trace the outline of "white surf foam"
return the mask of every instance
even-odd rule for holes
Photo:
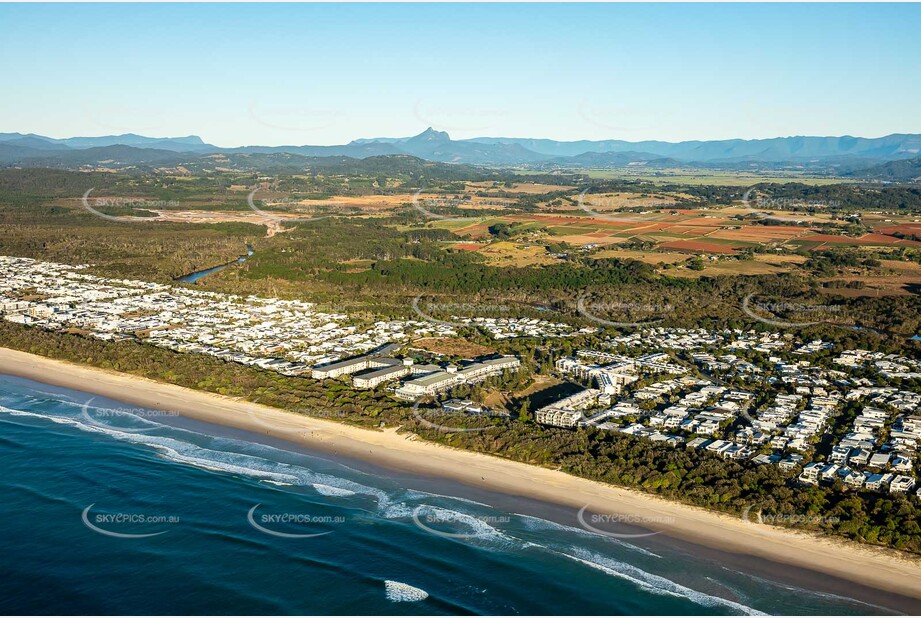
[[[481,546],[487,548],[516,549],[522,548],[525,542],[510,536],[488,522],[486,517],[428,504],[412,504],[401,502],[390,506],[380,513],[384,518],[394,520],[408,520],[432,534],[444,533],[445,538],[454,538],[487,543]]]
[[[493,508],[491,505],[466,498],[416,490],[408,490],[405,495],[409,499],[442,498],[443,498],[453,501],[461,502],[487,508]]]
[[[697,591],[672,581],[664,577],[649,573],[632,565],[605,557],[586,550],[575,549],[573,554],[554,550],[548,550],[615,577],[629,581],[649,592],[682,598],[704,607],[725,607],[741,614],[752,615],[768,615],[760,611],[737,602]]]
[[[293,484],[291,483],[283,482],[270,479],[266,479],[262,482],[269,484],[277,486],[286,487],[293,486]]]
[[[61,401],[61,403],[67,403],[60,400],[67,400],[74,399],[70,396],[62,393],[57,393],[49,392],[37,389],[30,389],[30,392],[39,394],[47,396],[47,397],[56,401]],[[33,396],[29,396],[29,398],[39,402],[39,399]]]
[[[339,487],[317,483],[313,483],[313,488],[322,495],[327,496],[347,497],[356,495],[356,492]]]
[[[418,602],[427,599],[429,595],[425,590],[410,585],[405,583],[392,580],[385,580],[385,594],[387,599],[392,602]]]
[[[385,491],[331,475],[312,471],[304,467],[233,451],[214,450],[186,441],[164,436],[126,432],[110,426],[80,421],[80,417],[73,417],[18,410],[0,405],[0,411],[11,415],[38,418],[73,427],[83,431],[106,435],[116,439],[155,448],[164,459],[212,471],[228,473],[264,480],[272,480],[290,485],[321,487],[318,492],[327,496],[341,496],[366,495],[375,500],[379,509],[386,509],[391,503],[391,498]],[[184,434],[204,436],[187,430],[176,430]],[[249,443],[240,442],[245,448]]]
[[[254,477],[263,480],[271,480],[292,485],[297,484],[299,480],[296,475],[280,473],[252,466],[240,465],[229,461],[225,461],[212,457],[197,457],[179,452],[165,445],[147,443],[161,451],[161,455],[168,460],[189,465],[211,471],[222,472],[244,476]],[[215,452],[202,449],[210,454]]]
[[[569,532],[580,536],[587,537],[618,545],[632,551],[648,556],[661,559],[662,556],[646,549],[627,542],[623,540],[605,536],[577,527],[569,526],[548,520],[528,515],[515,513],[515,517],[520,517],[523,521],[527,529],[538,532],[549,530]]]

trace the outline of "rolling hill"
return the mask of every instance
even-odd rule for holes
[[[912,159],[892,161],[887,163],[851,173],[851,175],[862,178],[890,181],[899,182],[921,182],[921,158],[916,158]]]

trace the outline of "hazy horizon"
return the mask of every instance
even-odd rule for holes
[[[430,129],[442,131],[436,127],[429,126],[406,135],[389,135],[355,136],[333,144],[298,143],[292,142],[277,144],[251,143],[239,143],[230,145],[218,144],[199,133],[192,133],[183,135],[146,133],[131,130],[120,133],[97,133],[81,132],[65,135],[53,135],[39,131],[1,130],[0,134],[9,133],[33,134],[57,140],[63,140],[73,138],[92,138],[115,137],[123,135],[133,135],[146,138],[167,140],[171,139],[176,140],[198,137],[205,143],[221,148],[231,148],[257,146],[272,147],[295,146],[335,146],[346,145],[356,140],[366,141],[381,140],[406,139],[419,135]],[[589,137],[570,140],[554,140],[541,134],[527,135],[486,134],[462,138],[455,137],[449,131],[445,131],[452,140],[489,139],[544,139],[563,142],[587,141],[592,142],[619,140],[636,143],[653,141],[657,142],[674,143],[699,141],[704,142],[732,140],[742,140],[746,141],[799,138],[838,138],[849,137],[861,139],[879,139],[895,135],[908,135],[921,134],[921,131],[901,131],[880,135],[859,135],[855,134],[821,135],[810,134],[794,135],[777,135],[753,138],[736,137],[713,139],[704,138],[688,140],[669,140],[641,137],[634,139],[627,139],[616,137]]]

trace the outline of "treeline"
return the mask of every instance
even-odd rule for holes
[[[88,190],[94,188],[106,190],[120,185],[125,180],[114,173],[85,173],[35,168],[27,169],[0,169],[0,204],[17,207],[38,205],[59,198],[79,198]]]
[[[500,268],[470,262],[468,255],[463,253],[447,253],[425,263],[407,260],[378,262],[369,270],[350,277],[336,277],[332,274],[327,275],[327,280],[338,283],[348,283],[350,279],[363,284],[388,283],[413,286],[422,289],[453,293],[475,293],[493,290],[499,291],[514,290],[545,293],[555,290],[586,289],[595,286],[619,286],[636,284],[655,277],[655,267],[633,260],[600,260],[585,267],[564,263],[547,265],[541,268],[519,267]]]
[[[131,175],[102,172],[78,172],[63,170],[36,168],[19,169],[0,169],[0,204],[34,206],[61,199],[80,200],[87,190],[94,189],[89,198],[91,206],[95,199],[107,196],[131,197],[137,196],[139,200],[156,200],[163,202],[196,200],[196,209],[206,209],[210,200],[217,201],[226,198],[237,199],[245,208],[245,195],[228,190],[233,185],[253,186],[258,177],[254,174],[214,173],[204,177],[180,178],[157,174],[137,172]]]
[[[820,276],[834,276],[839,268],[862,268],[871,269],[881,267],[881,262],[878,258],[863,251],[851,248],[834,248],[810,252],[804,266],[808,269],[813,271]]]
[[[769,207],[803,211],[820,210],[835,212],[883,211],[892,212],[921,212],[921,186],[888,186],[882,187],[851,184],[808,185],[800,183],[789,183],[783,184],[765,183],[756,185],[756,190],[774,200],[789,200],[789,208],[782,205]]]
[[[674,182],[665,184],[660,184],[645,180],[611,179],[602,180],[596,179],[582,179],[578,184],[581,189],[590,188],[589,194],[596,194],[618,192],[645,194],[679,193],[691,196],[691,200],[684,197],[669,196],[684,207],[691,207],[709,204],[718,204],[729,205],[732,201],[741,199],[746,189],[732,186],[683,184]]]

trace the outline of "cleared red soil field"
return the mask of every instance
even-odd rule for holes
[[[640,230],[648,232],[653,231],[662,231],[674,226],[670,223],[648,222],[650,223],[637,222],[637,224],[630,227],[625,228],[624,231],[634,232]]]
[[[584,226],[607,227],[619,227],[633,224],[642,223],[645,221],[638,217],[629,217],[617,218],[616,220],[605,218],[597,218],[589,216],[580,217],[576,216],[533,214],[535,215],[510,215],[502,218],[505,220],[515,222],[537,222],[553,224],[579,224]]]
[[[896,225],[880,227],[875,228],[875,232],[883,234],[894,234],[898,233],[907,234],[913,234],[921,236],[921,224],[903,224],[899,225]]]
[[[482,224],[476,224],[455,230],[455,233],[461,236],[469,236],[472,238],[479,238],[488,235],[488,225]]]
[[[809,231],[802,228],[798,228],[789,226],[746,226],[739,229],[725,229],[719,230],[709,235],[708,237],[729,240],[734,240],[752,242],[767,242],[776,240],[783,241],[795,238]]]
[[[843,236],[823,234],[819,234],[803,237],[802,240],[814,242],[833,244],[870,245],[884,246],[895,245],[902,245],[921,246],[921,242],[901,239],[883,234],[871,233],[858,238],[854,238]]]
[[[702,226],[682,224],[677,224],[668,227],[667,230],[669,233],[689,236],[696,236],[709,235],[717,231],[720,228],[712,226]]]

